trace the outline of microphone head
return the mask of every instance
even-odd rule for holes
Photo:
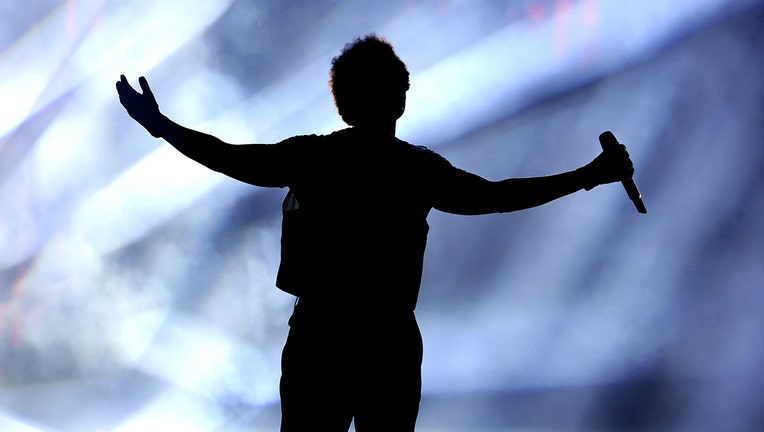
[[[606,131],[600,134],[599,139],[603,151],[608,151],[617,148],[619,142],[611,131]]]

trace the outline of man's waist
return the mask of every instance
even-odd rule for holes
[[[362,319],[366,317],[372,319],[401,317],[406,318],[413,317],[415,304],[405,299],[379,295],[381,293],[357,291],[343,293],[335,292],[331,293],[321,292],[313,293],[298,297],[294,311],[310,315],[331,316],[342,318]]]

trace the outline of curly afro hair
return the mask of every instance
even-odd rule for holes
[[[373,34],[355,39],[344,47],[340,55],[332,60],[329,83],[335,104],[341,117],[348,125],[355,126],[383,121],[396,120],[401,116],[405,107],[405,94],[409,87],[409,73],[405,65],[395,53],[391,44],[386,40]]]

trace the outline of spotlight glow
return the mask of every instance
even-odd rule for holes
[[[236,143],[272,143],[296,134],[324,133],[341,128],[326,84],[330,60],[353,37],[374,31],[390,40],[412,73],[407,109],[397,128],[401,139],[433,148],[461,167],[491,179],[540,175],[574,169],[598,154],[597,134],[610,129],[629,147],[650,216],[637,215],[619,185],[596,188],[527,212],[467,218],[433,212],[418,315],[425,342],[421,430],[545,429],[549,430],[658,429],[760,430],[761,426],[764,295],[757,289],[764,277],[762,151],[760,147],[764,60],[756,58],[764,4],[761,0],[603,1],[598,0],[315,2],[72,0],[56,2],[0,2],[5,23],[0,35],[0,430],[16,432],[71,430],[272,430],[277,427],[279,360],[293,298],[273,288],[279,257],[279,201],[284,192],[252,188],[195,164],[133,122],[118,103],[113,84],[123,72],[133,83],[147,75],[164,113],[180,123]]]

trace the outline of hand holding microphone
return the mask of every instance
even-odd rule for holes
[[[644,214],[648,213],[641,197],[641,195],[633,179],[634,170],[633,165],[625,146],[619,143],[615,137],[609,130],[601,134],[599,138],[603,152],[583,168],[587,171],[585,189],[589,190],[598,185],[620,181],[623,185],[629,197],[633,202],[638,212]]]

